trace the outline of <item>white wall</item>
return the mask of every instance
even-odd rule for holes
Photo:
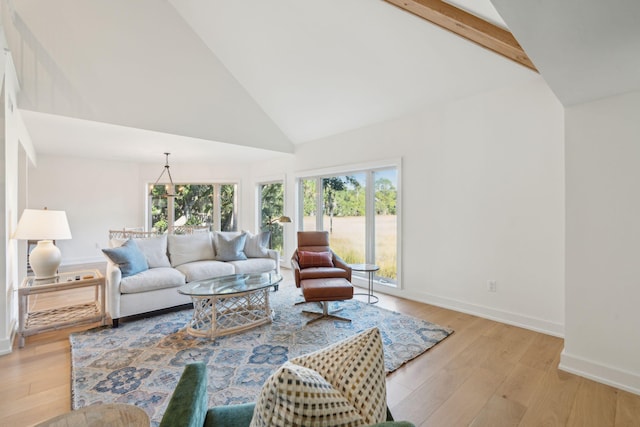
[[[1,173],[2,190],[0,194],[0,209],[4,214],[0,227],[0,237],[3,241],[3,248],[0,252],[0,272],[2,279],[2,292],[0,292],[0,354],[11,352],[13,335],[16,329],[17,319],[17,289],[20,284],[18,270],[18,242],[10,238],[16,227],[21,211],[19,204],[20,159],[25,159],[24,152],[20,149],[21,127],[22,123],[16,109],[16,93],[19,89],[10,53],[5,52],[2,59],[2,64],[4,80],[1,79],[3,97],[0,117],[3,121],[0,126],[1,134],[0,175]],[[22,144],[29,144],[28,138],[23,139]]]
[[[640,394],[640,311],[638,307],[640,294],[640,91],[567,108],[566,115],[566,306],[566,337],[560,368]]]
[[[489,317],[558,335],[563,334],[564,314],[564,251],[563,110],[541,79],[524,86],[487,93],[388,122],[299,146],[293,162],[286,159],[266,162],[249,167],[234,165],[170,165],[174,181],[216,181],[237,178],[240,182],[240,228],[253,230],[255,225],[255,182],[279,177],[287,181],[286,213],[293,216],[295,172],[402,157],[403,234],[400,238],[403,252],[403,296]],[[108,228],[137,225],[143,220],[143,192],[145,182],[154,181],[162,169],[162,162],[141,165],[40,156],[37,170],[30,171],[29,206],[67,209],[74,239],[60,243],[64,264],[101,256],[95,242],[106,244]],[[295,245],[295,225],[284,229],[287,234],[285,260]],[[497,280],[497,293],[487,293],[487,280]]]
[[[63,256],[62,265],[105,261],[101,249],[108,246],[108,229],[145,226],[146,183],[155,181],[163,169],[164,161],[160,156],[158,163],[143,164],[41,155],[36,166],[30,167],[27,207],[66,210],[73,238],[57,242]],[[217,165],[213,164],[183,165],[170,163],[172,176],[175,182],[210,182],[235,180],[240,183],[239,208],[240,213],[239,224],[246,229],[251,229],[253,207],[251,186],[243,177],[246,167],[235,165]]]
[[[564,319],[564,205],[563,110],[542,79],[526,85],[483,94],[381,124],[302,145],[296,151],[294,172],[287,175],[287,183],[292,186],[296,172],[402,157],[402,287],[403,296],[473,313],[557,335],[562,335]],[[497,293],[488,293],[487,280],[497,280]],[[267,175],[271,165],[264,165],[253,173]],[[289,243],[295,236],[289,229]],[[291,209],[291,199],[286,204]]]

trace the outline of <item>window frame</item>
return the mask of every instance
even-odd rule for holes
[[[286,211],[287,201],[287,194],[286,177],[273,177],[271,178],[258,180],[255,184],[255,222],[256,224],[255,228],[258,232],[262,232],[262,187],[266,185],[275,184],[281,184],[283,193],[282,208],[282,215],[287,215]],[[283,225],[281,223],[282,233],[282,247],[280,251],[282,257],[287,247],[287,233]]]
[[[172,188],[170,182],[158,182],[154,185],[165,186],[169,189],[168,191],[175,193],[180,186],[188,185],[213,186],[212,196],[213,200],[212,218],[211,225],[212,231],[220,231],[221,223],[221,187],[225,185],[232,185],[235,187],[233,200],[234,208],[233,214],[236,219],[236,229],[239,228],[238,213],[240,209],[239,202],[240,183],[232,181],[226,181],[208,182],[175,182]],[[146,201],[145,212],[145,227],[148,231],[153,229],[152,209],[153,205],[152,197],[149,193],[154,183],[148,182],[145,186]],[[165,232],[170,233],[175,224],[175,197],[169,197],[167,201],[167,220],[170,225]]]
[[[376,277],[374,283],[378,285],[385,286],[398,290],[403,289],[402,282],[402,247],[401,243],[402,229],[402,158],[343,165],[334,167],[297,172],[295,176],[296,195],[295,206],[295,211],[298,219],[296,229],[302,232],[304,224],[304,189],[303,180],[316,179],[316,206],[321,207],[323,202],[322,179],[335,176],[352,175],[358,173],[365,173],[367,182],[366,191],[366,212],[365,217],[366,251],[365,255],[367,263],[373,263],[372,257],[375,251],[375,222],[370,213],[375,217],[375,184],[371,178],[375,172],[395,168],[397,176],[396,217],[396,252],[397,256],[396,267],[396,278],[395,283],[383,282]],[[316,216],[316,230],[323,230],[323,220],[322,209]],[[365,274],[355,274],[357,278],[363,281],[367,278]]]

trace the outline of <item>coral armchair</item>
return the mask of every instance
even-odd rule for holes
[[[331,250],[329,243],[329,233],[326,231],[301,231],[297,233],[298,242],[298,246],[291,259],[291,264],[294,272],[295,286],[300,287],[301,280],[311,279],[334,278],[344,278],[351,283],[352,270],[346,262]]]

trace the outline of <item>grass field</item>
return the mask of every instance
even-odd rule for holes
[[[334,217],[332,231],[330,235],[330,245],[333,250],[348,263],[365,263],[365,216],[354,216],[352,217]],[[393,215],[377,215],[376,220],[376,256],[375,263],[380,266],[377,276],[396,281],[397,275],[397,217]],[[315,217],[304,217],[304,230],[315,230]],[[330,218],[325,216],[324,221],[324,229],[330,231]]]

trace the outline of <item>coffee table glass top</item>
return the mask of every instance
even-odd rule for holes
[[[279,274],[272,272],[268,273],[238,274],[207,279],[191,282],[178,288],[178,292],[185,295],[196,296],[227,296],[240,293],[256,291],[262,289],[275,285],[281,282],[284,278]]]

